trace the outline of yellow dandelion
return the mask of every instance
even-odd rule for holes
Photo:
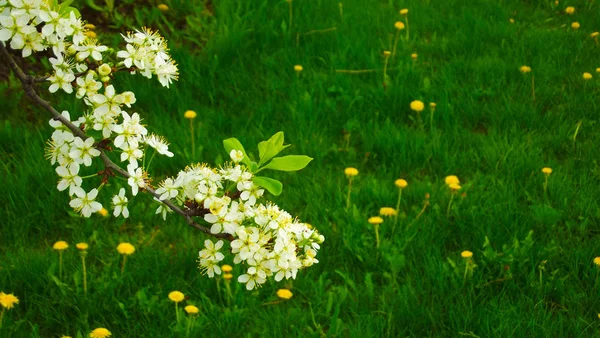
[[[598,68],[596,68],[596,72],[599,73],[600,73],[600,67]]]
[[[461,252],[461,257],[467,259],[472,257],[473,255],[474,254],[470,251],[465,251]]]
[[[424,104],[423,102],[419,100],[415,100],[410,103],[410,106],[411,110],[418,112],[421,112],[424,108]]]
[[[570,15],[574,14],[575,10],[575,8],[571,6],[570,6],[565,9],[565,13]]]
[[[67,243],[68,242],[62,241],[58,241],[53,245],[53,249],[56,250],[61,251],[67,249],[69,247]]]
[[[542,168],[542,173],[544,173],[546,175],[550,175],[552,172],[552,168],[547,167],[543,167],[545,168]]]
[[[449,185],[452,184],[459,184],[460,182],[457,176],[453,175],[450,175],[445,178],[445,184]]]
[[[429,104],[431,109],[435,109],[437,106],[438,105],[434,102],[430,102],[430,104]]]
[[[184,300],[185,298],[184,294],[179,291],[173,291],[169,293],[168,298],[172,301],[178,303]]]
[[[63,335],[63,336],[60,337],[62,338],[73,338],[71,336],[67,336]]]
[[[346,168],[345,168],[344,172],[346,176],[351,177],[357,176],[359,172],[356,168],[350,167]]]
[[[418,54],[416,53],[412,53],[411,56],[412,60],[417,60],[418,56]]]
[[[286,289],[280,289],[277,291],[277,295],[279,298],[287,300],[292,298],[293,294],[290,290]]]
[[[388,217],[397,215],[397,211],[393,208],[389,207],[384,207],[380,208],[380,215],[383,216],[388,216]]]
[[[455,183],[452,183],[447,186],[451,189],[451,190],[456,191],[460,190],[462,188],[459,184]]]
[[[300,65],[295,65],[294,68],[294,72],[295,70],[298,74],[299,73],[303,71],[303,67]]]
[[[130,255],[134,253],[135,252],[135,248],[132,244],[124,242],[125,243],[120,243],[117,247],[117,251],[122,255]]]
[[[197,113],[195,111],[191,110],[187,110],[184,114],[184,118],[189,119],[195,119],[197,115]]]
[[[386,50],[386,51],[383,52],[384,56],[386,56],[386,57],[391,55],[391,52]]]
[[[83,243],[78,243],[76,244],[76,248],[79,250],[87,250],[89,247],[90,246],[86,243],[85,243],[81,242]]]
[[[224,273],[223,278],[226,280],[231,280],[233,277],[234,276],[230,273]]]
[[[92,331],[89,336],[91,338],[106,338],[111,336],[111,332],[107,329],[105,328],[97,328]]]
[[[399,13],[401,14],[399,15],[407,15],[409,11],[409,10],[405,8],[406,9],[401,9]]]
[[[0,304],[3,308],[7,309],[11,309],[15,306],[14,305],[19,303],[19,299],[13,294],[5,294],[4,292],[0,292]]]
[[[573,22],[571,25],[572,29],[576,30],[580,28],[580,24],[577,22]]]
[[[165,4],[160,4],[156,7],[162,12],[167,12],[169,9],[169,7]]]
[[[221,266],[221,270],[226,273],[227,273],[231,272],[233,268],[231,267],[233,266],[229,265],[226,264]]]
[[[595,265],[599,266],[600,268],[600,255],[599,257],[595,257],[593,261]]]
[[[101,216],[106,217],[107,217],[109,213],[107,209],[103,208],[101,208],[98,212]]]
[[[592,38],[594,38],[598,37],[599,34],[600,36],[600,32],[594,32],[590,34],[591,39]]]
[[[515,20],[512,18],[510,18],[509,21],[511,24],[514,24]]]
[[[199,308],[193,305],[188,305],[183,309],[189,314],[198,314],[199,312]]]
[[[583,78],[584,80],[588,80],[592,79],[592,74],[587,72],[583,73]]]
[[[397,30],[401,30],[405,29],[405,24],[403,22],[397,21],[394,26]]]
[[[373,225],[377,225],[383,223],[384,220],[381,217],[377,216],[373,216],[368,219],[368,223],[372,224]]]
[[[519,68],[519,69],[523,74],[531,72],[531,67],[524,65]]]

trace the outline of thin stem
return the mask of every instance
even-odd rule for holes
[[[399,193],[396,208],[396,214],[394,219],[394,223],[392,227],[392,236],[393,236],[395,232],[395,228],[398,220],[398,218],[400,211],[400,206],[402,197],[402,193],[403,189],[399,189]]]
[[[536,99],[535,96],[535,82],[534,78],[535,79],[533,75],[532,76],[532,100],[534,103]]]
[[[346,210],[349,210],[351,202],[351,195],[352,183],[352,179],[350,176],[349,180],[348,191],[347,197]]]
[[[192,156],[195,160],[195,141],[193,123],[193,119],[190,119],[190,126],[191,142],[192,152]]]
[[[63,250],[59,251],[59,275],[61,282],[63,279],[62,262],[62,251]]]
[[[225,282],[224,282],[227,293],[227,302],[228,306],[231,306],[232,295],[230,285],[230,280],[225,280]]]
[[[82,253],[82,257],[83,275],[83,282],[84,294],[87,294],[87,274],[85,260],[85,254]]]
[[[549,175],[546,174],[545,176],[545,180],[543,185],[544,197],[545,201],[547,198],[547,193],[548,179]]]
[[[399,37],[400,30],[397,29],[396,31],[395,40],[392,52],[392,57],[394,57],[396,52],[397,46],[398,41]]]
[[[435,108],[430,108],[430,130],[433,130],[433,118],[435,110]]]
[[[4,313],[5,309],[3,308],[1,312],[0,310],[0,329],[2,328],[3,318]]]
[[[376,248],[379,248],[380,244],[379,229],[379,224],[374,224],[375,233],[376,237]]]
[[[178,302],[175,302],[176,312],[176,317],[177,323],[180,323],[179,315],[178,306]]]
[[[405,17],[406,29],[406,39],[408,42],[409,38],[409,23],[408,16]]]
[[[447,216],[448,218],[451,210],[451,207],[455,193],[454,194],[454,190],[451,195],[451,198],[448,205],[447,212]]]
[[[188,316],[188,322],[186,332],[186,337],[190,336],[189,335],[190,329],[191,329],[192,321],[192,317],[190,316]]]
[[[469,271],[469,263],[471,262],[467,261],[465,267],[465,269],[463,281],[465,284],[467,276],[467,275]]]
[[[121,275],[123,275],[126,264],[127,259],[127,255],[123,255],[123,260],[121,270]]]
[[[52,115],[55,120],[59,121],[69,129],[75,135],[85,140],[89,137],[80,129],[63,116],[46,101],[39,96],[33,87],[35,83],[34,78],[24,73],[16,63],[11,55],[6,48],[3,42],[0,42],[0,52],[7,60],[9,66],[20,81],[25,92],[34,103],[41,107]],[[189,214],[169,200],[163,200],[162,202],[170,209],[184,217],[188,225],[199,230],[208,235],[227,240],[232,241],[234,237],[229,234],[224,233],[216,234],[212,234],[209,229],[195,222]],[[103,149],[99,149],[101,153],[100,157],[104,164],[105,168],[115,172],[126,179],[130,177],[127,171],[111,161]],[[152,187],[147,186],[142,190],[147,192],[159,200],[159,196]]]
[[[390,55],[386,55],[385,58],[383,71],[384,83],[385,85],[387,82],[387,67],[389,56]],[[387,52],[388,54],[390,53],[388,52]]]

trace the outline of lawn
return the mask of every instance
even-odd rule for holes
[[[254,159],[258,157],[257,143],[282,130],[288,147],[281,155],[307,155],[314,159],[300,172],[267,172],[284,185],[280,196],[265,192],[264,201],[272,201],[325,236],[314,265],[300,270],[295,279],[272,280],[249,292],[237,279],[248,267],[234,262],[227,242],[224,263],[233,265],[233,280],[207,277],[198,268],[198,256],[209,236],[189,226],[181,215],[156,216],[157,203],[147,194],[129,195],[130,218],[112,217],[112,197],[127,181],[112,177],[97,199],[109,212],[84,218],[69,206],[69,193],[57,189],[58,176],[43,150],[53,131],[50,114],[30,100],[2,57],[0,61],[0,164],[0,291],[20,298],[12,309],[3,309],[0,337],[88,337],[94,328],[108,328],[114,337],[292,337],[597,337],[600,333],[600,137],[598,131],[600,92],[600,42],[590,34],[600,30],[600,4],[591,1],[393,0],[197,1],[165,0],[168,10],[159,10],[158,3],[123,0],[111,12],[102,1],[74,3],[102,43],[118,50],[124,47],[120,33],[146,26],[158,30],[166,39],[180,76],[166,89],[156,80],[120,72],[111,82],[118,91],[133,90],[137,101],[128,111],[139,113],[148,131],[165,136],[175,157],[158,156],[144,163],[155,184],[196,162],[219,166],[230,159],[222,141],[235,136]],[[38,83],[37,91],[59,111],[67,110],[75,120],[87,107],[72,94],[48,92],[48,83]],[[27,71],[38,76],[51,74],[45,51],[18,63]],[[397,216],[382,216],[383,224],[371,225],[383,206],[397,209]],[[116,246],[125,241],[136,247],[125,263]],[[87,287],[84,293],[80,241],[89,245],[85,255]],[[168,296],[177,289],[186,299],[176,304]],[[99,177],[85,179],[86,189],[101,185]],[[191,316],[182,309],[189,304],[199,307],[199,313]],[[52,248],[57,241],[66,241],[70,247],[60,252]],[[279,288],[292,291],[290,300],[277,297]],[[458,176],[459,186],[444,183],[449,175]],[[346,176],[345,168],[357,168],[357,176]],[[198,114],[191,121],[183,116],[190,109]],[[407,186],[399,189],[397,179],[406,180]],[[20,61],[19,50],[11,54]]]

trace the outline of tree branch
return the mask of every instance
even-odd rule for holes
[[[35,90],[34,85],[36,82],[40,82],[39,78],[35,78],[24,73],[14,60],[6,48],[3,42],[0,42],[0,52],[7,60],[8,64],[11,69],[19,79],[25,92],[29,98],[33,100],[35,104],[39,105],[52,115],[54,119],[59,121],[68,128],[75,135],[84,140],[89,137],[83,131],[63,116],[46,101],[39,96]],[[233,240],[233,236],[225,233],[212,234],[209,229],[195,222],[189,213],[183,210],[169,200],[162,201],[168,208],[184,217],[188,225],[201,231],[209,235],[219,238],[229,240]],[[111,170],[126,178],[130,177],[128,172],[110,160],[106,154],[104,149],[100,148],[100,156],[106,168]],[[158,200],[160,196],[153,188],[146,186],[142,189],[150,194]]]

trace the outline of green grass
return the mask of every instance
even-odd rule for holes
[[[600,254],[600,184],[598,116],[600,98],[599,47],[588,35],[600,29],[599,4],[581,0],[553,6],[554,1],[375,1],[343,0],[343,18],[337,1],[293,1],[293,27],[289,30],[287,1],[215,1],[210,15],[194,2],[172,0],[165,15],[149,5],[133,7],[126,25],[159,27],[168,40],[182,75],[170,90],[139,76],[119,75],[114,87],[133,90],[138,98],[133,111],[140,112],[150,131],[166,136],[176,157],[154,159],[151,170],[156,183],[192,162],[218,163],[227,157],[220,141],[234,136],[255,153],[258,142],[281,130],[292,145],[286,153],[310,155],[315,160],[298,174],[275,174],[284,184],[283,195],[270,198],[292,214],[314,225],[325,237],[316,265],[300,272],[294,282],[270,283],[251,293],[234,280],[232,302],[228,305],[222,284],[199,274],[196,259],[206,237],[173,215],[163,222],[149,196],[139,195],[130,204],[131,216],[128,220],[101,217],[79,218],[68,206],[68,194],[57,191],[54,169],[44,158],[44,142],[50,137],[49,116],[24,98],[15,79],[3,82],[0,160],[0,291],[17,295],[21,302],[4,315],[1,337],[34,337],[87,336],[92,329],[105,326],[117,337],[184,337],[185,321],[178,325],[167,293],[178,289],[200,308],[191,336],[573,337],[591,337],[600,334],[600,270],[591,261]],[[374,231],[366,220],[384,206],[395,206],[398,191],[393,182],[402,177],[410,183],[403,193],[400,220],[393,237],[390,219],[381,224],[382,246],[376,250]],[[334,70],[383,69],[383,50],[390,50],[400,9],[409,7],[410,41],[400,40],[396,57],[389,60],[386,90],[382,71],[363,74],[343,74]],[[438,103],[431,126],[426,108],[422,127],[408,105],[415,99]],[[82,240],[91,244],[87,258],[89,294],[83,295],[80,258],[74,245]],[[442,180],[452,174],[459,176],[463,187],[447,216],[450,194]],[[124,276],[120,275],[121,258],[115,248],[122,240],[135,244],[137,251],[129,258]],[[342,171],[351,165],[361,172],[353,181],[352,207],[345,212],[347,181]],[[71,96],[46,96],[60,110],[78,111],[82,107]],[[51,246],[60,239],[72,245],[64,254],[64,281],[58,281],[58,255]],[[182,115],[187,109],[195,109],[196,157],[191,156],[188,121]],[[477,267],[465,282],[462,250],[471,250]],[[275,304],[277,288],[288,287],[295,293],[291,300]],[[116,29],[104,28],[98,38],[117,43]],[[554,168],[544,198],[542,166]],[[573,17],[563,14],[566,4],[577,7]],[[306,35],[301,33],[334,27],[336,31]],[[535,76],[536,102],[531,98],[531,75]],[[532,66],[532,74],[520,74],[520,65]],[[292,69],[296,63],[305,68],[298,78]],[[578,32],[569,29],[572,20],[582,23]],[[427,192],[430,204],[418,219]],[[593,73],[594,79],[584,82],[582,72]],[[582,122],[575,142],[573,138],[578,123]],[[415,51],[419,56],[415,63],[409,55]]]

